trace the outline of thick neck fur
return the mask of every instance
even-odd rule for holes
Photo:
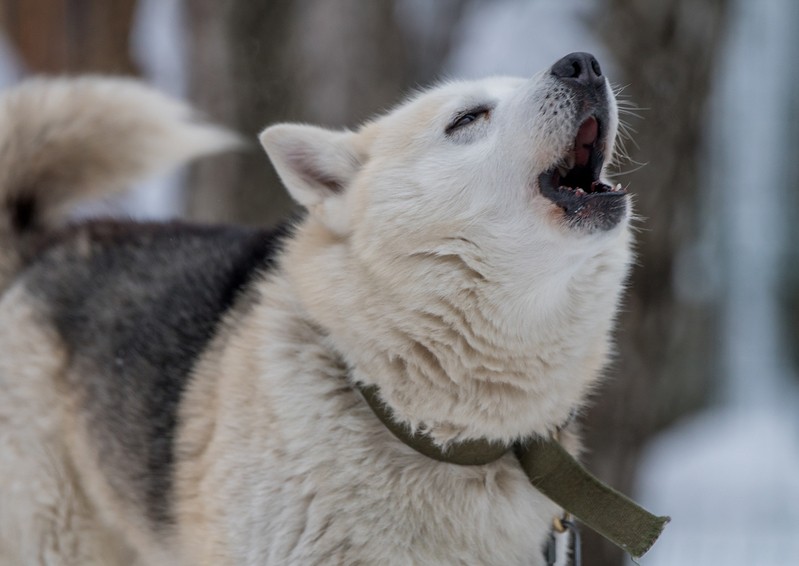
[[[349,240],[339,239],[311,218],[301,227],[286,252],[284,269],[307,314],[327,331],[333,344],[351,367],[354,380],[380,386],[381,395],[399,420],[427,431],[442,443],[469,438],[483,438],[508,442],[534,434],[545,435],[558,428],[582,402],[607,361],[610,330],[630,255],[627,232],[620,233],[614,244],[576,262],[574,275],[544,292],[514,296],[514,291],[485,274],[478,258],[464,252],[418,254],[392,266],[396,274],[384,280],[376,267],[355,257]]]

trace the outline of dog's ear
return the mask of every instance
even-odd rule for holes
[[[332,212],[331,208],[341,208],[332,204],[331,200],[342,201],[343,194],[360,167],[361,159],[356,150],[355,141],[356,134],[348,131],[334,131],[314,126],[298,124],[278,124],[265,129],[259,136],[261,142],[290,195],[299,203],[313,212]]]

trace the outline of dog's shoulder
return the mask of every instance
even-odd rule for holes
[[[218,330],[226,315],[257,279],[273,271],[280,246],[290,229],[286,226],[272,231],[235,227],[210,227],[179,223],[101,222],[83,223],[61,231],[40,245],[25,273],[25,284],[43,305],[43,311],[64,341],[71,356],[70,386],[79,395],[81,411],[88,420],[102,462],[119,492],[129,493],[134,502],[155,524],[168,520],[175,430],[181,397],[197,361]]]

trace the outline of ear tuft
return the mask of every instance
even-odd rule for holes
[[[320,203],[329,197],[342,193],[350,183],[360,166],[360,160],[354,144],[354,133],[347,131],[334,131],[313,126],[297,124],[279,124],[270,127],[263,131],[259,138],[281,179],[292,197],[299,203],[308,208]]]

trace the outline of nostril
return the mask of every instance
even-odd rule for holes
[[[572,64],[572,68],[573,72],[572,73],[571,78],[577,78],[581,75],[582,71],[581,65],[580,65],[579,61],[574,61]]]
[[[593,57],[591,57],[591,67],[594,72],[596,76],[600,77],[602,74],[601,68],[597,60]]]

